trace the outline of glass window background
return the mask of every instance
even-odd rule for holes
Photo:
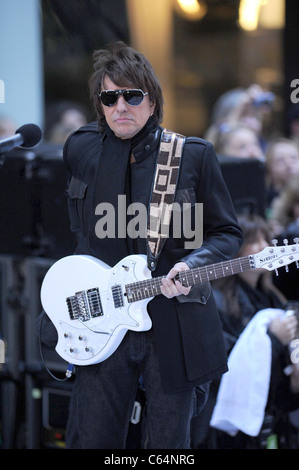
[[[100,0],[43,0],[42,5],[44,57],[44,79],[46,108],[59,100],[69,100],[82,103],[92,112],[88,95],[87,80],[92,71],[92,52],[112,41],[122,40],[145,53],[153,65],[162,83],[166,104],[164,125],[184,134],[203,136],[210,123],[213,106],[220,95],[226,91],[238,87],[246,87],[255,82],[276,94],[275,109],[270,131],[284,132],[286,124],[284,118],[290,99],[290,81],[296,77],[295,54],[290,54],[290,47],[295,49],[294,38],[298,16],[289,13],[291,7],[298,11],[298,5],[290,0],[285,5],[283,0],[252,0],[248,3],[255,7],[255,12],[245,11],[245,19],[250,19],[255,13],[256,23],[249,31],[240,25],[240,9],[242,1],[232,0],[209,0],[194,2],[205,8],[204,16],[199,20],[189,16],[180,8],[177,0]],[[286,31],[292,31],[292,40],[287,40]],[[271,6],[265,11],[268,2]]]

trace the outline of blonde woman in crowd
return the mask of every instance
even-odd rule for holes
[[[215,143],[215,149],[218,155],[222,155],[230,157],[245,158],[252,158],[262,160],[264,159],[263,151],[256,133],[253,129],[244,124],[239,123],[230,128],[226,132],[224,129],[218,133]]]
[[[299,174],[298,174],[290,179],[280,195],[274,201],[272,207],[272,213],[270,221],[276,236],[289,233],[299,237]]]
[[[272,206],[274,199],[278,197],[283,189],[285,188],[291,178],[299,173],[299,150],[297,145],[293,140],[282,137],[280,137],[271,141],[267,147],[266,156],[266,168],[267,178],[266,182],[267,186],[267,204],[268,210]]]

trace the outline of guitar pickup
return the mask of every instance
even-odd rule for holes
[[[103,311],[100,297],[99,290],[98,288],[94,288],[87,290],[87,295],[91,318],[97,317],[103,315]]]
[[[123,306],[124,306],[124,302],[121,285],[114,285],[111,290],[112,290],[112,293],[114,305],[115,308],[119,308]]]

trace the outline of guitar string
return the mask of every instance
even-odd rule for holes
[[[227,261],[193,269],[178,273],[178,276],[181,282],[186,281],[187,286],[202,282],[216,279],[241,272],[244,270],[250,269],[251,265],[249,256]],[[152,278],[136,282],[126,285],[126,292],[128,297],[128,301],[132,301],[141,300],[161,293],[161,281],[166,276],[159,276],[161,277]]]

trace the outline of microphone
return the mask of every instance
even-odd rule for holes
[[[22,126],[16,131],[15,135],[7,137],[3,139],[0,139],[0,153],[7,152],[16,146],[21,146],[27,148],[33,147],[39,143],[42,137],[42,131],[37,125],[33,124],[27,124]]]

